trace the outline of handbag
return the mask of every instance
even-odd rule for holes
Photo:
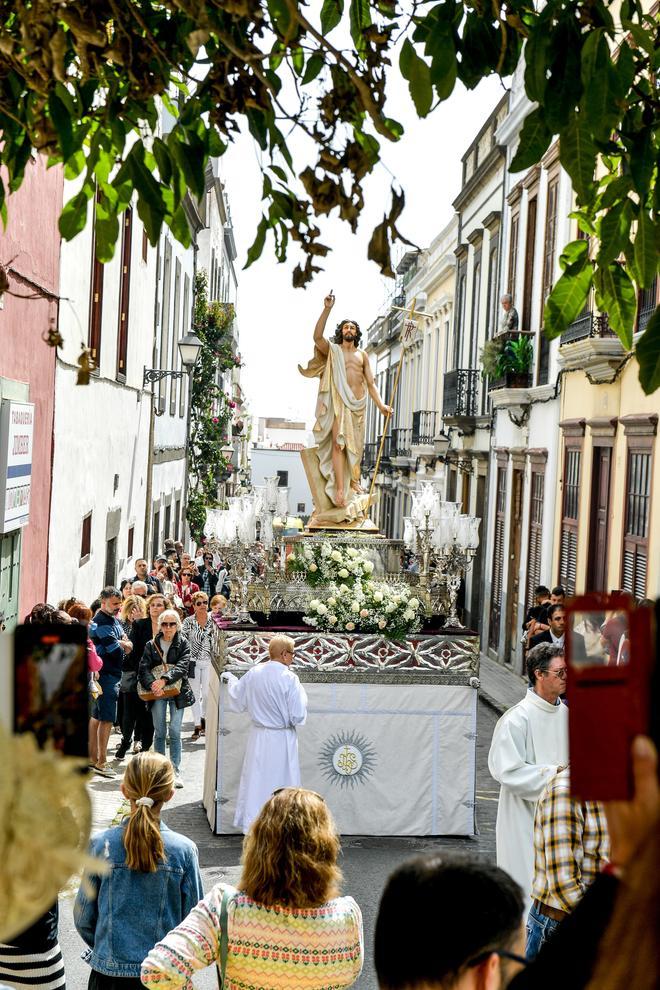
[[[223,990],[225,978],[228,952],[228,907],[234,896],[235,895],[225,888],[222,898],[220,914],[220,961],[217,965],[218,984],[219,990]]]
[[[128,670],[126,671],[122,671],[120,682],[120,693],[131,693],[136,691],[138,686],[137,675],[137,671]]]
[[[161,695],[156,697],[150,689],[146,688],[138,681],[137,688],[140,699],[144,701],[153,701],[172,698],[180,694],[181,686],[181,677],[179,679],[165,686]],[[156,679],[169,670],[169,665],[164,662],[153,667],[151,671]],[[164,655],[154,640],[154,647],[162,660]]]

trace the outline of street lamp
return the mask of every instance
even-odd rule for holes
[[[178,347],[181,361],[185,368],[190,372],[195,365],[202,345],[201,340],[193,332],[189,332],[178,342]]]

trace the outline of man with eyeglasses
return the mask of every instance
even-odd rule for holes
[[[269,661],[257,664],[239,679],[232,673],[225,671],[220,678],[226,683],[233,710],[239,712],[248,711],[252,722],[243,763],[237,799],[234,825],[246,834],[266,801],[276,788],[299,787],[301,782],[298,753],[297,726],[304,724],[307,714],[307,695],[298,677],[290,668],[294,660],[295,641],[286,635],[275,635],[269,641]]]
[[[433,854],[403,863],[390,877],[382,896],[375,928],[374,947],[375,966],[380,990],[439,990],[450,987],[454,990],[496,990],[507,985],[524,964],[523,902],[519,887],[504,871],[490,864],[449,859],[443,854]]]
[[[526,661],[529,685],[526,696],[499,719],[493,734],[488,760],[490,774],[501,784],[496,825],[497,865],[508,872],[521,886],[526,902],[526,913],[530,910],[534,862],[534,815],[537,801],[551,777],[568,764],[568,710],[559,700],[565,689],[566,665],[563,648],[544,643],[529,650]]]

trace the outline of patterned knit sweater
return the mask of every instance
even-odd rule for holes
[[[228,908],[228,951],[224,990],[338,990],[352,985],[360,974],[363,961],[363,935],[361,910],[351,897],[336,898],[317,908],[307,909],[263,906],[237,890]],[[154,947],[142,964],[141,978],[144,985],[170,989],[194,990],[191,980],[195,971],[220,962],[220,917],[222,898],[225,888],[234,894],[234,888],[219,883],[191,912],[183,922]]]

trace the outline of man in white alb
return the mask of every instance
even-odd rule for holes
[[[528,910],[530,906],[534,864],[534,815],[537,802],[549,779],[568,763],[568,709],[560,701],[566,682],[566,665],[563,648],[544,643],[529,650],[527,657],[527,670],[530,686],[525,697],[505,713],[497,722],[493,735],[488,760],[489,772],[501,785],[496,826],[497,865],[508,872],[521,886]]]
[[[240,679],[229,672],[224,672],[221,679],[226,682],[233,709],[239,712],[248,711],[252,722],[241,774],[234,824],[246,834],[266,801],[276,788],[301,786],[296,726],[304,724],[307,713],[307,697],[297,675],[289,669],[293,661],[295,646],[294,640],[285,635],[276,635],[269,642],[269,661],[256,665]]]

